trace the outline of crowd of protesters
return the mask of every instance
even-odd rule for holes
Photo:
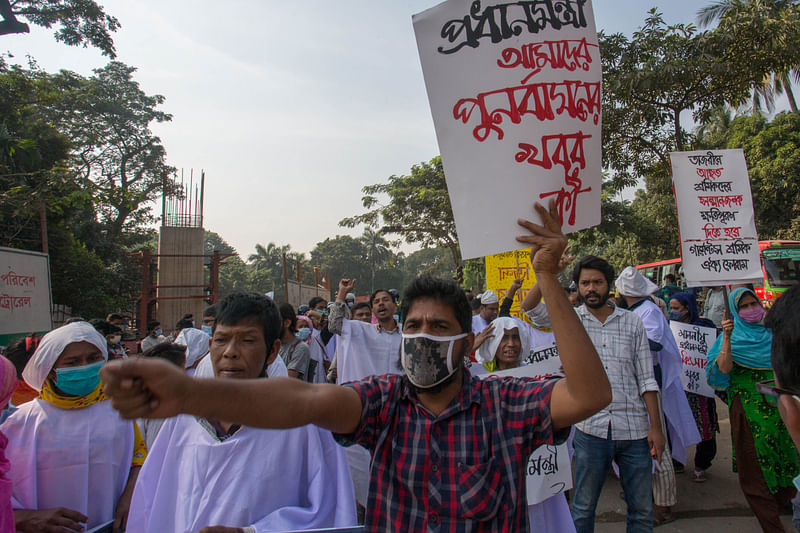
[[[716,399],[683,391],[681,354],[670,331],[669,320],[719,329],[720,335],[708,352],[707,379],[729,408],[736,469],[742,492],[764,532],[784,531],[778,515],[792,503],[799,474],[796,445],[800,445],[800,288],[791,289],[767,312],[750,287],[714,287],[706,293],[703,317],[694,291],[682,291],[673,277],[661,289],[631,266],[618,274],[602,257],[569,258],[555,212],[538,207],[544,225],[521,221],[519,241],[531,247],[531,264],[537,283],[522,296],[522,280],[516,280],[501,301],[493,290],[475,295],[450,281],[420,275],[402,293],[380,288],[357,304],[355,279],[342,279],[332,303],[318,296],[298,308],[255,293],[232,293],[204,311],[199,324],[188,314],[167,334],[158,320],[146,323],[146,334],[128,354],[122,340],[127,318],[116,313],[92,322],[76,319],[41,336],[29,335],[8,344],[0,361],[0,402],[4,407],[0,429],[0,533],[97,531],[168,532],[260,532],[363,526],[365,531],[531,531],[552,533],[593,531],[599,495],[611,470],[619,475],[627,508],[627,532],[645,532],[671,520],[678,496],[675,479],[689,463],[687,450],[694,448],[690,474],[695,482],[714,482],[708,471],[716,456],[719,421]],[[574,488],[529,506],[526,494],[527,458],[540,447],[565,444],[574,458]],[[558,374],[544,379],[502,376],[533,363],[531,353],[540,346],[552,346],[562,362]],[[516,293],[524,318],[509,316]],[[562,287],[558,274],[572,270],[570,286]]]

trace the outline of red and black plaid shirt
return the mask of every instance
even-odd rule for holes
[[[373,453],[365,527],[367,531],[518,532],[529,531],[525,484],[525,468],[529,456],[537,446],[563,442],[569,433],[567,429],[554,434],[551,423],[549,403],[554,381],[535,381],[526,378],[482,379],[472,376],[465,370],[462,391],[437,418],[426,410],[400,375],[376,376],[344,385],[353,388],[361,397],[363,408],[360,425],[353,435],[333,435],[343,445],[360,444]]]

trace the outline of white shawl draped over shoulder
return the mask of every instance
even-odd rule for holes
[[[137,480],[127,526],[128,533],[147,533],[161,531],[194,533],[208,526],[248,527],[257,532],[298,530],[302,529],[353,526],[356,522],[353,490],[343,450],[335,442],[329,432],[310,425],[287,430],[265,430],[243,427],[225,441],[220,441],[192,416],[181,415],[165,422]]]
[[[342,332],[338,341],[337,362],[337,383],[341,384],[352,381],[360,380],[372,375],[399,374],[405,373],[399,365],[400,349],[402,337],[399,331],[392,333],[379,331],[376,325],[359,321],[343,319]]]
[[[130,472],[133,455],[134,437],[133,421],[124,421],[111,406],[111,401],[103,401],[85,408],[61,409],[39,398],[21,405],[0,427],[9,440],[5,453],[11,464],[9,475],[13,483],[12,506],[17,509],[43,509],[63,507],[78,511],[89,517],[88,527],[91,528],[112,520],[117,502],[124,489]]]
[[[687,400],[680,377],[683,367],[682,359],[679,349],[666,319],[658,306],[649,300],[645,300],[632,311],[642,319],[649,339],[662,345],[662,350],[652,353],[662,372],[662,398],[663,410],[669,430],[670,448],[673,458],[682,464],[686,464],[687,458],[686,449],[701,440],[692,412]]]

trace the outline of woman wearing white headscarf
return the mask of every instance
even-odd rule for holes
[[[133,422],[122,420],[103,394],[98,372],[108,357],[106,340],[88,322],[75,322],[45,334],[23,372],[24,380],[41,394],[39,398],[24,404],[1,425],[0,430],[10,439],[5,453],[11,464],[9,475],[13,484],[12,502],[17,531],[42,531],[57,527],[81,530],[83,523],[88,529],[114,521],[116,529],[124,527],[135,481],[146,454],[144,442]]]
[[[491,332],[479,346],[475,355],[478,362],[482,364],[489,371],[504,370],[520,366],[526,355],[530,353],[530,343],[527,330],[519,320],[509,317],[502,317],[494,319],[490,324],[493,328]]]
[[[200,362],[209,352],[209,344],[210,336],[201,330],[194,328],[184,328],[179,334],[174,342],[179,345],[186,346],[186,357],[185,366],[187,374],[192,376],[195,375],[196,369]]]
[[[484,339],[477,348],[475,355],[476,359],[489,372],[500,371],[519,367],[530,352],[530,343],[527,324],[517,319],[509,317],[501,317],[491,321],[492,330]],[[553,496],[537,504],[529,505],[529,513],[530,530],[539,533],[567,533],[576,531],[564,493]]]

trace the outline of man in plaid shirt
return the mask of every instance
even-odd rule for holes
[[[611,389],[600,359],[555,276],[567,241],[559,228],[556,206],[552,201],[549,212],[537,204],[544,226],[522,220],[518,223],[531,232],[517,239],[532,246],[532,265],[543,295],[550,303],[550,315],[565,374],[564,379],[539,382],[524,378],[478,380],[462,364],[473,345],[470,308],[462,290],[453,282],[422,277],[413,282],[403,298],[404,323],[401,359],[406,375],[377,376],[340,386],[277,378],[265,380],[193,380],[157,361],[133,360],[108,365],[102,370],[107,392],[124,417],[168,417],[183,413],[235,422],[253,427],[288,428],[312,423],[332,431],[341,444],[364,444],[373,453],[366,521],[367,531],[442,531],[457,532],[528,531],[525,467],[530,453],[540,445],[564,441],[570,425],[587,418],[611,402]],[[280,348],[277,344],[265,348],[270,354]]]

